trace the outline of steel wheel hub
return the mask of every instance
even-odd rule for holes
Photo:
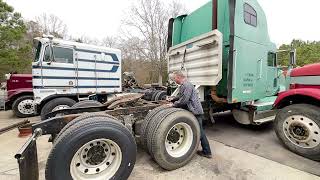
[[[79,180],[89,179],[102,180],[111,178],[117,171],[121,164],[122,157],[122,153],[120,148],[114,141],[107,139],[97,139],[89,142],[82,146],[75,154],[71,162],[70,168],[70,172],[73,178]]]
[[[22,101],[18,104],[18,108],[19,112],[21,112],[23,114],[33,114],[35,112],[34,101],[31,99],[27,99]]]
[[[52,111],[52,112],[55,111],[69,108],[71,107],[67,105],[59,105],[55,107]]]
[[[179,123],[175,125],[169,130],[169,131],[166,137],[165,144],[166,149],[167,153],[173,157],[180,157],[186,154],[189,150],[192,145],[193,139],[193,132],[191,128],[188,124],[184,123]]]
[[[313,148],[319,145],[320,141],[320,137],[319,132],[320,134],[320,129],[318,125],[311,119],[307,117],[299,115],[295,115],[288,117],[284,122],[283,126],[283,130],[286,137],[294,144],[300,147],[305,148]]]

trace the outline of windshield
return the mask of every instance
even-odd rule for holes
[[[39,61],[40,53],[42,45],[40,41],[35,41],[34,43],[34,47],[33,51],[35,56],[34,61],[35,62]]]

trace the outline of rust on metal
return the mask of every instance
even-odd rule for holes
[[[113,109],[120,106],[120,107],[126,105],[131,104],[135,102],[136,102],[143,97],[143,94],[129,94],[131,95],[126,95],[119,97],[117,97],[117,100],[113,101],[110,105],[106,104],[108,107],[108,109]]]

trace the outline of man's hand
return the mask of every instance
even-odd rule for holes
[[[173,103],[168,103],[170,104],[166,104],[167,107],[173,107]]]
[[[166,100],[170,102],[175,98],[171,96],[167,96],[166,99]]]

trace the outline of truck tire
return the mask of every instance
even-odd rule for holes
[[[113,119],[104,117],[92,117],[75,124],[68,128],[55,142],[47,160],[45,175],[47,180],[53,180],[92,179],[103,179],[124,180],[128,178],[132,171],[136,160],[136,146],[133,135],[119,122]]]
[[[32,95],[24,95],[19,97],[13,102],[12,107],[12,109],[14,113],[17,117],[22,118],[33,116],[35,115],[35,109],[33,97]]]
[[[72,99],[63,97],[59,98],[58,98],[51,100],[45,104],[41,110],[41,120],[45,120],[45,115],[51,112],[56,110],[65,109],[71,107],[77,102]]]
[[[320,109],[319,107],[307,104],[295,104],[286,107],[282,109],[277,113],[274,124],[276,134],[280,140],[284,145],[286,147],[293,152],[310,159],[319,161],[320,159]]]
[[[155,132],[157,128],[160,123],[165,117],[169,115],[173,112],[177,111],[181,111],[183,109],[173,108],[168,108],[161,111],[155,115],[151,118],[150,122],[146,131],[146,138],[147,152],[153,157],[152,149],[152,145],[151,143],[152,139],[150,138],[153,136],[154,130]]]
[[[155,101],[164,100],[166,95],[166,92],[164,91],[160,91],[156,94],[155,99]]]
[[[144,120],[141,126],[140,131],[140,143],[142,147],[146,150],[147,150],[147,130],[149,127],[151,119],[157,114],[163,110],[168,108],[170,107],[163,105],[165,106],[160,106],[150,111],[149,112],[144,119]]]
[[[150,152],[154,160],[163,168],[167,170],[173,170],[181,167],[185,165],[192,159],[196,152],[198,148],[200,140],[200,129],[199,124],[197,120],[194,115],[189,112],[185,110],[175,110],[167,109],[161,112],[161,119],[158,119],[157,124],[154,128],[154,132],[150,134],[148,144],[151,147]]]
[[[80,101],[74,104],[71,108],[80,108],[89,107],[102,106],[102,103],[98,102],[99,101],[89,100],[83,100],[85,101]]]
[[[151,101],[155,101],[156,95],[157,97],[158,92],[161,92],[158,90],[154,90],[156,91],[153,91],[151,99]]]
[[[64,134],[64,133],[67,129],[75,124],[80,122],[89,118],[109,118],[114,120],[118,120],[116,118],[108,114],[102,113],[87,113],[89,114],[85,114],[78,117],[71,121],[63,127],[59,133],[56,137],[55,139],[57,139],[62,135],[60,134]]]

